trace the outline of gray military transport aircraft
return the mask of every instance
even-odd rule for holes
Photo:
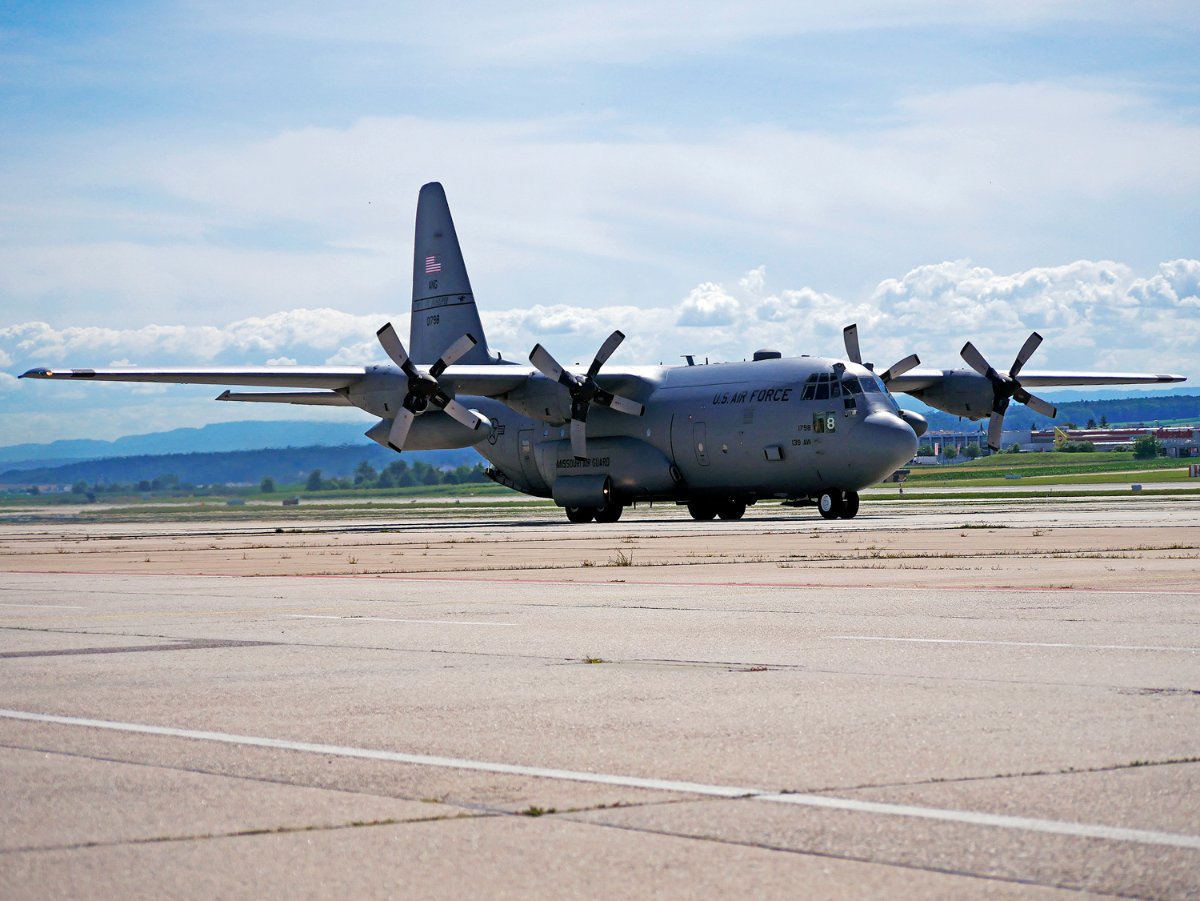
[[[903,391],[938,409],[975,420],[989,415],[989,445],[998,448],[1004,413],[1013,399],[1053,418],[1055,407],[1028,392],[1027,387],[1179,382],[1183,376],[1147,374],[1026,371],[1023,367],[1043,339],[1031,334],[1007,372],[997,370],[968,342],[960,353],[971,369],[920,369],[915,354],[878,373],[861,358],[856,326],[845,329],[846,359],[806,356],[787,358],[772,350],[756,350],[751,361],[697,365],[604,367],[625,336],[617,330],[604,341],[587,369],[564,367],[539,343],[529,355],[530,365],[510,363],[488,347],[442,185],[432,182],[420,190],[416,219],[409,349],[389,322],[378,330],[379,342],[395,366],[290,366],[198,368],[31,369],[29,378],[208,384],[295,390],[221,393],[219,401],[355,406],[380,418],[366,435],[396,450],[474,447],[491,463],[490,478],[520,492],[554,499],[572,522],[615,522],[629,503],[660,501],[685,504],[694,519],[741,519],[747,506],[767,497],[816,506],[825,519],[852,518],[859,509],[859,490],[883,480],[912,458],[927,424],[920,415],[899,409],[890,392]]]

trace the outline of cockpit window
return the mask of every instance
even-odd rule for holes
[[[874,376],[860,378],[862,386],[867,393],[886,393],[886,390],[878,378]]]

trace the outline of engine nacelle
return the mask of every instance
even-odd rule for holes
[[[899,413],[901,419],[911,427],[918,438],[924,435],[928,429],[928,422],[923,416],[913,411],[905,410],[901,409]]]
[[[944,376],[940,383],[930,387],[905,392],[937,409],[973,420],[978,420],[988,416],[991,412],[994,401],[994,393],[991,383],[984,377],[970,370],[943,370]]]
[[[468,428],[444,412],[431,410],[415,417],[404,445],[405,450],[426,450],[471,447],[487,438],[491,429],[484,424],[477,429]],[[386,447],[390,447],[388,440],[393,420],[384,418],[365,433],[368,438]]]

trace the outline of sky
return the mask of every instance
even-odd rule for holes
[[[490,345],[521,362],[539,340],[561,360],[586,362],[614,327],[629,335],[610,365],[744,358],[765,346],[790,354],[842,355],[841,327],[857,321],[865,356],[885,364],[916,351],[926,366],[963,367],[957,350],[969,339],[1003,369],[1032,329],[1046,337],[1029,368],[1174,372],[1200,379],[1200,7],[1192,0],[996,0],[662,2],[363,3],[185,0],[103,3],[8,0],[0,19],[0,445],[70,438],[103,438],[246,418],[367,418],[359,411],[214,403],[212,387],[49,383],[15,378],[31,366],[353,364],[385,361],[373,333],[389,319],[406,335],[416,192],[428,180],[444,183]]]

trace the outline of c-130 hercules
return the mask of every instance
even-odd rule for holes
[[[889,391],[911,394],[933,407],[975,420],[989,415],[989,445],[998,450],[1004,412],[1013,398],[1052,418],[1055,408],[1028,392],[1027,387],[1178,382],[1181,376],[1131,373],[1030,372],[1023,367],[1043,339],[1031,334],[1007,372],[995,370],[969,342],[960,352],[971,369],[923,370],[914,354],[879,374],[862,362],[855,325],[845,329],[846,359],[784,358],[775,351],[756,351],[751,362],[617,368],[604,365],[625,336],[618,330],[607,338],[586,370],[563,367],[538,343],[524,366],[505,361],[488,346],[442,185],[430,182],[420,190],[416,219],[409,349],[389,322],[378,330],[379,341],[395,366],[291,366],[195,368],[32,369],[23,378],[214,384],[303,390],[222,393],[217,400],[355,406],[380,418],[366,435],[396,450],[474,447],[492,464],[488,474],[499,483],[531,495],[553,498],[572,522],[615,522],[626,505],[644,500],[682,503],[696,520],[741,518],[748,505],[765,498],[815,504],[825,519],[852,518],[859,508],[859,490],[883,480],[912,458],[927,424],[919,415],[899,409]]]

